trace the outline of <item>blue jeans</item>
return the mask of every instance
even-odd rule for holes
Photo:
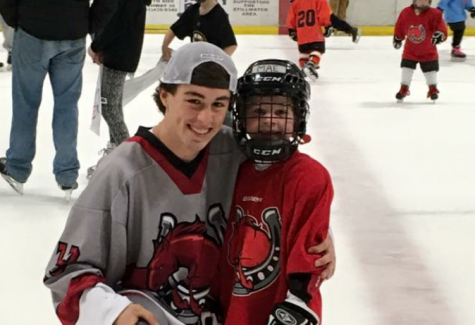
[[[80,97],[82,88],[82,72],[85,56],[85,39],[70,41],[48,41],[38,39],[19,29],[15,32],[12,56],[13,65],[12,82],[13,110],[12,123],[10,137],[10,147],[7,151],[7,172],[16,180],[20,182],[26,182],[32,170],[32,162],[34,158],[36,149],[36,133],[39,107],[41,103],[43,86],[46,75],[49,74],[54,96],[53,137],[56,153],[53,165],[53,170],[57,182],[62,185],[69,186],[76,182],[80,165],[77,156],[78,112],[78,101]]]

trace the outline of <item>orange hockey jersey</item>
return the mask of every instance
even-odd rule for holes
[[[297,31],[298,44],[301,45],[316,42],[324,42],[324,37],[322,31],[322,27],[329,26],[330,24],[330,20],[331,10],[326,0],[295,0],[290,7],[287,18],[287,26],[289,29],[293,29]]]

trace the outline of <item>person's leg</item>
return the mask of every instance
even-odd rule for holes
[[[115,145],[119,145],[130,136],[126,125],[124,119],[122,103],[122,99],[125,80],[127,72],[119,71],[108,68],[104,66],[101,86],[102,106],[102,114],[109,128],[110,138],[110,142]]]
[[[309,61],[313,62],[317,70],[320,66],[320,62],[322,57],[325,52],[325,42],[314,42],[316,43],[312,43],[311,47],[310,58],[309,56]]]
[[[3,46],[7,51],[9,53],[11,53],[13,45],[13,40],[14,30],[12,27],[8,26],[0,14],[0,24],[1,26],[4,39]]]
[[[44,80],[47,73],[48,63],[44,58],[44,42],[18,29],[15,33],[13,53],[12,94],[13,110],[12,123],[10,135],[10,146],[6,153],[7,161],[7,172],[17,181],[22,182],[26,182],[32,170],[32,162],[35,156],[36,144],[36,132],[38,113],[42,97],[42,92]]]
[[[461,48],[461,44],[465,29],[466,28],[465,21],[461,21],[463,22],[451,23],[448,24],[453,32],[452,49],[451,53],[452,61],[458,61],[462,62],[466,60],[466,54],[462,52]]]
[[[437,73],[439,70],[439,60],[434,60],[436,61],[422,62],[420,64],[429,89],[427,96],[427,97],[433,100],[439,99],[438,98],[438,94],[440,93],[437,87]]]
[[[412,81],[413,75],[417,65],[417,62],[410,60],[403,59],[401,62],[401,87],[396,96],[397,100],[401,100],[410,95],[410,93],[409,88]]]
[[[338,13],[340,0],[330,0],[329,3],[330,6],[333,13],[337,14]]]
[[[339,17],[333,13],[332,13],[330,17],[331,21],[331,24],[333,28],[339,31],[342,31],[348,34],[351,34],[353,27],[344,20],[343,20]]]
[[[341,0],[340,3],[340,9],[339,7],[340,13],[340,18],[344,20],[346,20],[347,16],[347,9],[349,5],[349,0]]]
[[[306,76],[315,81],[318,77],[317,69],[319,68],[321,57],[325,51],[325,42],[316,42],[300,45],[299,48],[300,55],[299,64],[302,70]]]
[[[462,39],[466,28],[465,21],[461,21],[463,22],[451,23],[448,24],[453,32],[453,36],[452,47],[459,47],[461,44]]]
[[[78,177],[79,163],[77,155],[78,113],[78,103],[82,89],[82,73],[85,57],[85,39],[81,39],[74,41],[63,41],[51,43],[51,51],[56,54],[51,60],[49,72],[54,98],[53,135],[56,153],[53,165],[53,170],[57,183],[64,186],[70,186],[74,185]]]

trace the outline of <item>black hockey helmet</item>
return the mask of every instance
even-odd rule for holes
[[[300,68],[290,61],[274,59],[268,59],[255,62],[249,66],[244,74],[238,81],[235,104],[233,108],[233,123],[234,135],[247,157],[258,163],[274,163],[288,159],[297,148],[299,144],[305,142],[306,128],[307,119],[309,114],[310,86]],[[279,118],[284,125],[293,125],[292,130],[273,128],[264,125],[274,125]],[[257,122],[258,130],[253,133],[248,129],[251,122]]]

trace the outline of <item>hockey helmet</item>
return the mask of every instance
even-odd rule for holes
[[[301,70],[294,63],[285,60],[270,59],[257,61],[249,66],[243,76],[239,79],[236,94],[236,101],[232,111],[233,115],[233,124],[234,134],[238,143],[248,158],[258,163],[274,163],[282,161],[290,157],[297,148],[299,144],[305,142],[306,137],[306,125],[309,112],[310,86]]]

